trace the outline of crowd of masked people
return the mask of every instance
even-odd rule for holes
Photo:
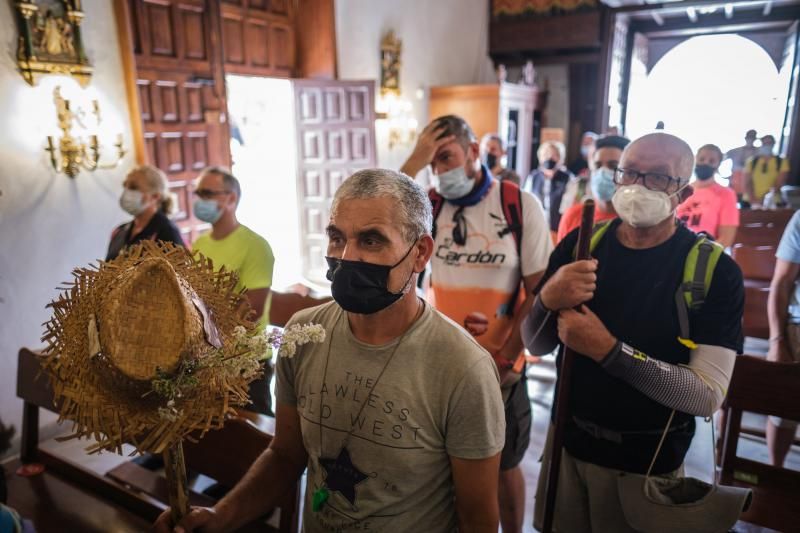
[[[676,210],[678,218],[693,231],[706,233],[727,248],[733,245],[739,221],[739,210],[743,208],[772,208],[786,206],[786,200],[781,190],[789,181],[790,168],[787,158],[775,153],[775,138],[771,135],[763,135],[759,141],[756,130],[746,132],[744,145],[724,152],[715,144],[702,145],[696,152],[691,187],[692,193]],[[596,222],[611,219],[617,216],[612,200],[617,187],[613,179],[622,153],[630,140],[615,134],[598,135],[587,131],[582,137],[579,157],[570,164],[566,164],[566,152],[564,144],[553,140],[539,146],[537,157],[540,166],[533,170],[522,184],[523,189],[536,195],[542,203],[547,214],[554,242],[560,242],[579,222],[581,199],[590,197],[597,201]],[[718,183],[720,165],[727,160],[731,161],[732,174],[720,181],[728,180],[727,186]]]
[[[331,206],[326,257],[333,301],[298,313],[289,324],[318,323],[326,329],[326,342],[299,346],[291,359],[264,354],[264,377],[251,385],[252,410],[278,417],[273,441],[244,479],[212,508],[195,508],[179,523],[182,530],[231,531],[264,514],[306,472],[303,530],[454,531],[522,531],[527,486],[520,465],[530,444],[533,417],[527,384],[526,355],[575,354],[556,500],[556,531],[634,531],[628,512],[649,515],[641,483],[659,480],[649,488],[665,501],[684,486],[683,462],[695,434],[695,416],[711,417],[724,401],[737,354],[742,354],[744,290],[741,271],[722,249],[734,243],[740,203],[763,204],[787,182],[788,161],[774,154],[774,138],[747,133],[745,146],[726,153],[711,143],[694,152],[684,140],[661,131],[631,141],[617,134],[584,134],[579,159],[567,166],[563,144],[547,141],[538,148],[538,167],[523,178],[507,167],[503,139],[492,133],[479,141],[467,121],[452,115],[436,119],[421,132],[413,151],[400,170],[371,169],[354,172],[335,193]],[[193,214],[211,228],[191,245],[220,267],[235,271],[262,330],[268,324],[274,257],[267,241],[239,222],[235,214],[243,188],[227,169],[212,167],[200,173],[194,191]],[[112,260],[137,240],[150,239],[186,244],[169,215],[172,202],[164,173],[144,165],[127,174],[119,204],[133,219],[113,230],[106,260]],[[771,333],[770,358],[797,361],[800,347],[800,311],[788,296],[800,271],[800,218],[794,217],[777,253],[787,292]],[[691,270],[700,270],[704,296],[690,310],[681,292],[687,267],[708,234],[716,243]],[[582,202],[587,197],[597,202],[590,260],[575,260]],[[707,488],[693,503],[740,511],[743,495]],[[554,414],[539,413],[551,419],[537,491],[534,524],[541,528]],[[717,184],[718,167],[725,158],[733,159],[733,188]],[[790,441],[797,424],[771,419],[772,435]],[[704,530],[728,529],[712,511]],[[172,530],[169,511],[158,519],[156,531]],[[414,180],[426,172],[435,176],[429,189]],[[618,481],[623,477],[640,481],[638,493]],[[268,388],[274,370],[277,403],[272,405]]]

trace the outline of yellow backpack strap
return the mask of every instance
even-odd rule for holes
[[[689,312],[697,310],[702,306],[708,293],[717,263],[724,250],[722,246],[710,239],[705,234],[699,234],[686,257],[682,281],[676,293],[675,298],[680,330],[679,342],[691,349],[697,346],[690,338],[689,319]]]
[[[605,235],[613,220],[608,220],[597,224],[593,227],[589,250],[591,254],[596,247]],[[573,251],[573,259],[577,258],[577,243],[576,247]]]

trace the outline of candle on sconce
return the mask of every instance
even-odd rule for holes
[[[118,147],[119,146],[122,146],[123,142],[123,137],[121,133],[118,133],[116,138]]]
[[[55,149],[54,145],[53,138],[52,136],[47,136],[48,148],[49,151],[54,151]]]
[[[98,136],[96,135],[91,135],[90,138],[91,147],[95,149],[99,146]]]

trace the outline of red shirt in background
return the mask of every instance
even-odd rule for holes
[[[568,208],[563,214],[559,224],[557,236],[557,242],[559,242],[574,229],[580,226],[582,210],[583,205],[579,203]],[[604,221],[616,218],[617,214],[605,212],[596,207],[594,213],[594,220],[595,224]]]
[[[702,188],[695,188],[693,194],[677,208],[676,214],[686,225],[690,229],[696,232],[704,231],[717,239],[719,226],[733,226],[738,227],[740,222],[740,215],[737,205],[736,193],[732,189],[722,186],[715,182],[711,186]]]

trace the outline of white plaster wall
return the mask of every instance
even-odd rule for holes
[[[380,74],[380,41],[388,30],[393,29],[403,45],[400,80],[403,96],[411,100],[420,128],[424,127],[427,116],[427,90],[430,86],[495,82],[496,78],[488,52],[488,25],[489,9],[488,0],[336,0],[335,7],[338,73],[340,80],[371,79],[376,80],[376,93],[379,86]],[[396,147],[390,150],[386,131],[379,120],[376,129],[376,141],[378,145],[378,165],[388,168],[398,168],[409,154],[412,147]],[[417,98],[418,91],[423,98]]]
[[[35,87],[29,86],[17,71],[15,63],[17,30],[10,2],[0,2],[0,131],[0,294],[0,419],[17,427],[19,437],[22,402],[16,398],[17,353],[21,346],[40,348],[41,324],[50,317],[45,305],[57,295],[56,286],[70,278],[71,270],[104,257],[111,229],[128,218],[116,204],[124,174],[134,161],[130,152],[118,169],[82,173],[74,180],[54,173],[44,150],[46,135],[58,133],[52,94],[55,85],[62,85],[62,95],[87,108],[93,98],[99,100],[104,122],[99,131],[101,142],[122,133],[125,145],[130,149],[132,136],[112,2],[105,0],[83,0],[86,16],[83,26],[84,45],[95,70],[89,88],[83,89],[71,79],[59,76],[46,77]],[[45,416],[42,422],[53,421],[53,417]]]

